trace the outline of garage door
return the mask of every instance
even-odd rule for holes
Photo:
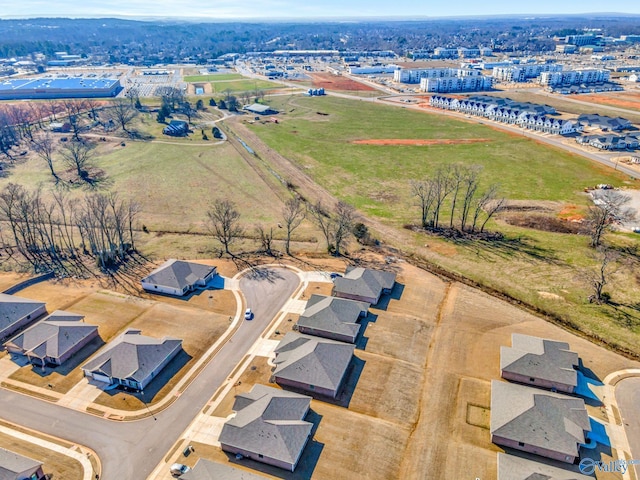
[[[92,376],[95,380],[110,384],[112,382],[111,381],[109,377],[98,373],[92,373]]]

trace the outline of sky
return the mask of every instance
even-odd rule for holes
[[[571,0],[567,1],[547,0],[526,1],[510,0],[458,0],[451,2],[416,0],[194,0],[187,1],[183,0],[0,0],[0,18],[29,18],[47,16],[78,17],[144,16],[173,17],[184,17],[225,20],[240,19],[272,19],[293,18],[298,19],[384,17],[430,17],[478,15],[525,14],[537,15],[544,14],[565,14],[605,12],[640,14],[640,0],[617,0],[613,2],[603,2],[599,0]]]

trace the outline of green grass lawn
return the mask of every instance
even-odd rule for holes
[[[268,90],[278,88],[283,88],[282,85],[264,80],[245,79],[228,81],[211,82],[213,94],[220,94],[225,93],[228,89],[231,93],[244,92],[253,92],[256,90]]]
[[[219,74],[199,75],[187,76],[183,77],[185,82],[210,82],[235,80],[239,80],[245,78],[241,74],[233,73],[221,73]]]
[[[401,230],[405,223],[419,223],[419,213],[408,187],[411,180],[424,178],[440,165],[457,162],[467,165],[482,164],[483,189],[491,183],[500,183],[501,193],[509,199],[528,200],[532,202],[553,201],[559,204],[587,205],[589,201],[583,191],[584,187],[601,183],[638,188],[640,184],[619,173],[583,158],[517,135],[505,133],[473,122],[460,121],[443,116],[328,96],[323,98],[285,97],[271,99],[270,105],[282,112],[279,124],[255,123],[249,127],[269,145],[299,165],[302,170],[338,197],[354,205],[363,212]],[[498,219],[489,223],[489,229],[504,232],[506,239],[501,242],[450,241],[422,234],[406,232],[407,242],[395,246],[459,274],[561,317],[587,333],[640,353],[640,314],[635,306],[640,302],[636,281],[629,269],[621,267],[612,277],[607,289],[620,305],[600,307],[588,303],[589,288],[582,272],[596,267],[586,236],[552,233],[511,226]],[[352,144],[354,139],[442,139],[483,138],[486,142],[464,145],[414,146],[377,146]],[[627,236],[615,236],[620,243],[637,244],[637,239]]]

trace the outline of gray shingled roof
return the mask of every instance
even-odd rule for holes
[[[101,373],[113,378],[130,379],[141,382],[166,359],[168,355],[183,342],[179,339],[166,337],[160,340],[155,338],[141,335],[138,330],[129,330],[116,339],[100,354],[85,364],[82,368],[84,370]]]
[[[49,357],[56,358],[64,354],[98,329],[98,326],[82,323],[84,316],[58,310],[9,341],[13,344],[22,349],[25,354],[30,352],[40,358]]]
[[[33,459],[5,449],[0,447],[0,480],[9,479],[14,480],[17,474],[26,471],[38,468],[43,464]]]
[[[276,366],[274,376],[291,380],[297,382],[316,386],[332,390],[337,390],[351,360],[355,347],[354,345],[318,337],[288,332],[275,350],[276,356],[274,362]]]
[[[267,477],[250,472],[225,464],[216,463],[202,458],[200,458],[192,469],[188,472],[180,476],[180,480],[266,480]]]
[[[396,274],[391,272],[387,272],[359,267],[347,267],[344,277],[337,277],[334,279],[335,291],[347,294],[370,298],[377,298],[383,289],[392,289],[395,282]]]
[[[512,336],[512,347],[501,347],[500,365],[501,370],[530,377],[542,379],[574,386],[577,386],[577,372],[573,367],[578,365],[578,354],[569,350],[569,343],[556,341],[515,333]]]
[[[547,464],[513,455],[502,453],[498,453],[498,480],[593,480],[593,477],[588,476],[569,470],[548,465]],[[576,468],[575,466],[568,468]]]
[[[157,285],[183,290],[186,286],[194,285],[198,280],[202,280],[213,271],[217,269],[215,267],[192,262],[170,259],[153,271],[141,281]]]
[[[492,384],[491,401],[491,417],[490,428],[491,434],[527,444],[540,447],[564,454],[574,456],[578,455],[579,444],[585,443],[584,431],[591,431],[589,419],[583,400],[530,387],[493,380]]]
[[[223,427],[219,439],[221,443],[292,464],[297,462],[311,432],[313,424],[302,420],[308,411],[311,401],[310,397],[289,392],[262,385],[255,385],[249,393],[236,395],[236,402],[233,409],[237,412],[234,418],[227,421]]]
[[[357,323],[361,313],[367,311],[369,307],[368,303],[333,297],[314,294],[310,297],[305,310],[299,318],[298,325],[337,334],[353,336],[357,336],[361,325]]]
[[[2,293],[0,293],[0,332],[13,324],[18,320],[36,311],[46,304],[46,303]]]

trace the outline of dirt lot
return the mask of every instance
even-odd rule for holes
[[[357,140],[351,143],[358,144],[376,145],[395,146],[395,145],[402,146],[418,146],[441,145],[474,144],[472,143],[487,143],[492,141],[491,139],[477,138],[471,138],[469,139],[375,139]]]
[[[313,88],[324,88],[328,90],[355,91],[377,91],[372,87],[367,85],[350,79],[345,77],[335,75],[328,73],[310,73],[309,76],[313,79]]]
[[[490,380],[500,378],[499,353],[501,345],[510,345],[512,333],[522,333],[569,342],[572,349],[578,353],[585,366],[601,379],[611,372],[624,368],[637,368],[639,364],[625,359],[512,306],[465,286],[453,284],[442,307],[440,321],[433,335],[432,349],[428,359],[420,409],[423,414],[416,425],[404,454],[399,478],[466,478],[471,477],[496,478],[496,452],[501,450],[491,443],[487,423],[487,411],[490,406]]]
[[[582,94],[575,98],[582,101],[583,101],[607,105],[635,110],[640,110],[640,93],[628,92],[610,92],[612,93],[594,94]]]
[[[77,461],[69,457],[57,453],[53,451],[25,441],[0,433],[0,445],[4,448],[39,461],[43,463],[43,471],[53,479],[75,480],[79,480],[83,479],[84,470],[81,464]]]
[[[13,273],[15,272],[2,272],[0,275],[0,292],[1,292],[11,287],[24,280],[28,279],[32,275]]]

